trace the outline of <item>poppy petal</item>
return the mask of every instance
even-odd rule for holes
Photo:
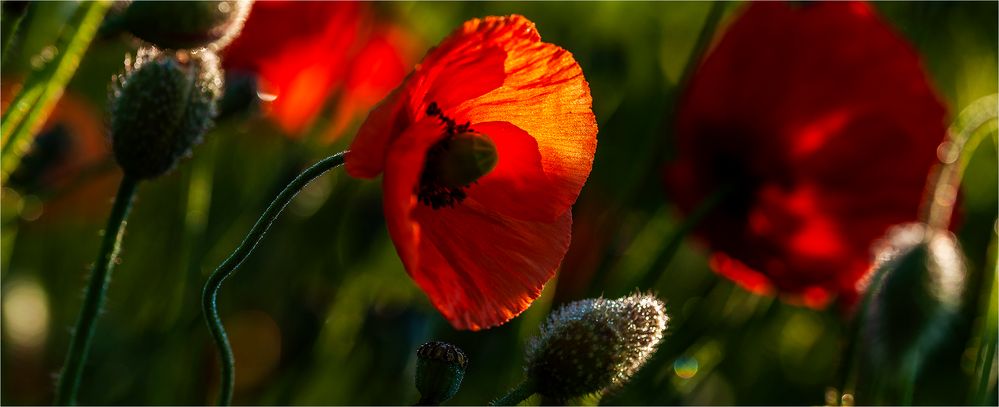
[[[403,89],[399,88],[394,91],[370,112],[358,131],[357,135],[351,143],[350,151],[345,160],[346,171],[353,177],[368,179],[376,177],[383,171],[390,142],[392,142],[394,136],[400,134],[409,123],[406,119],[407,115],[398,113],[406,107],[402,102]]]
[[[412,125],[391,146],[387,153],[388,159],[383,176],[383,207],[389,233],[395,244],[397,251],[407,270],[412,270],[419,262],[419,246],[421,227],[413,218],[412,213],[418,202],[414,190],[419,180],[425,160],[426,152],[435,141],[432,134],[440,134],[440,125],[430,119],[426,119]],[[356,153],[352,150],[347,157],[347,164],[351,163],[350,156]]]
[[[495,143],[498,161],[496,167],[468,190],[469,196],[482,204],[486,208],[518,219],[550,222],[559,218],[573,202],[568,199],[573,197],[558,195],[550,196],[553,186],[543,168],[537,141],[526,132],[507,122],[476,123],[475,130],[488,136]]]
[[[488,210],[471,199],[453,208],[434,210],[424,205],[416,205],[413,216],[422,227],[419,243],[421,257],[418,266],[410,269],[410,274],[430,298],[435,306],[456,329],[478,330],[502,324],[523,312],[541,293],[545,283],[553,277],[569,246],[572,220],[570,211],[566,211],[554,223],[517,220]]]
[[[590,172],[596,148],[597,125],[592,109],[592,98],[581,68],[569,52],[555,45],[541,42],[533,24],[521,16],[512,16],[506,19],[509,39],[502,43],[507,56],[505,69],[507,78],[500,87],[480,97],[465,103],[457,109],[456,117],[476,123],[491,122],[508,122],[535,138],[540,152],[541,164],[550,181],[550,191],[545,195],[560,206],[561,210],[550,211],[549,215],[558,215],[573,204]]]
[[[407,271],[428,295],[435,306],[456,328],[477,330],[501,324],[522,312],[540,294],[544,284],[553,276],[569,245],[571,229],[571,211],[565,211],[555,222],[534,222],[515,219],[488,209],[471,197],[452,208],[433,209],[418,203],[414,191],[424,164],[426,152],[441,133],[440,124],[428,119],[414,124],[392,144],[384,174],[384,209],[389,231]]]

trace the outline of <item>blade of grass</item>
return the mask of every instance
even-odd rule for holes
[[[0,182],[5,182],[10,174],[17,166],[21,157],[30,147],[31,135],[37,132],[59,99],[64,89],[74,74],[110,4],[106,1],[82,2],[67,25],[54,47],[55,53],[54,59],[43,68],[32,72],[24,84],[22,88],[0,120],[0,139],[3,145],[0,154]]]

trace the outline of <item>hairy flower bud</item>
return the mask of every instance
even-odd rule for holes
[[[923,224],[908,224],[894,227],[876,249],[877,258],[867,287],[869,299],[865,312],[864,336],[874,362],[879,366],[891,369],[918,368],[921,359],[941,343],[959,312],[966,274],[966,267],[954,236],[948,231],[931,229]]]
[[[542,326],[540,335],[531,341],[527,354],[527,380],[533,382],[537,393],[552,400],[562,401],[592,393],[611,390],[624,384],[643,365],[662,340],[668,321],[663,302],[651,295],[636,294],[616,300],[589,299],[571,303],[554,312]]]
[[[194,53],[165,53],[153,48],[139,50],[134,61],[126,60],[126,71],[117,77],[113,86],[110,105],[110,127],[113,151],[117,161],[127,175],[140,179],[154,178],[172,169],[180,158],[189,155],[192,147],[200,142],[204,133],[212,126],[222,82],[217,57],[207,49]]]
[[[435,341],[422,344],[417,351],[417,357],[416,386],[421,394],[420,405],[438,405],[452,398],[459,390],[467,364],[467,359],[463,352],[455,346],[444,342]]]
[[[121,16],[121,24],[135,36],[158,47],[168,49],[192,49],[207,46],[217,50],[222,48],[238,35],[249,12],[252,1],[246,0],[230,0],[228,1],[133,1]]]

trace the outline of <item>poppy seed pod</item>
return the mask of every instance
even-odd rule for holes
[[[918,368],[920,361],[943,341],[959,312],[966,274],[966,267],[954,236],[948,231],[932,229],[923,224],[909,224],[894,227],[879,245],[870,283],[867,288],[869,299],[865,312],[864,336],[874,364],[891,369]]]
[[[194,53],[165,53],[153,48],[140,49],[134,61],[126,60],[126,71],[114,80],[110,106],[110,127],[113,151],[117,161],[127,175],[140,179],[155,178],[172,169],[180,158],[189,155],[192,147],[200,142],[204,133],[212,126],[222,82],[217,58],[211,51],[205,50]]]
[[[168,49],[191,49],[209,46],[216,50],[223,48],[239,33],[248,14],[252,2],[248,0],[228,1],[132,1],[121,17],[123,26],[135,36],[158,47]]]
[[[432,158],[428,164],[434,165],[433,169],[442,184],[451,187],[463,187],[471,184],[488,173],[496,166],[497,160],[496,146],[487,135],[473,132],[463,132],[450,137],[441,143],[440,151],[432,148],[428,153],[428,158]]]
[[[463,352],[456,346],[441,341],[433,341],[421,345],[417,351],[416,387],[421,394],[420,405],[438,405],[452,398],[459,390],[467,364],[467,359]]]
[[[571,303],[554,312],[541,328],[541,334],[531,341],[527,354],[527,380],[534,383],[536,391],[544,397],[560,402],[593,393],[611,390],[623,385],[649,358],[662,340],[668,321],[663,302],[651,295],[636,294],[616,300],[589,299]]]

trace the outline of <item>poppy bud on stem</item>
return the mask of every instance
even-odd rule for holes
[[[911,404],[916,379],[926,358],[942,344],[960,311],[967,270],[955,237],[949,231],[931,228],[923,224],[916,223],[894,227],[881,244],[871,276],[871,280],[866,288],[868,300],[861,316],[864,320],[861,336],[865,345],[866,359],[879,371],[875,378],[900,389],[901,404]]]
[[[417,351],[416,386],[421,395],[418,405],[438,405],[452,398],[459,390],[467,365],[467,357],[458,347],[444,342],[435,341],[426,343],[420,346]]]
[[[224,1],[132,1],[120,18],[121,25],[137,37],[158,47],[172,49],[192,49],[206,47],[216,50],[223,48],[240,32],[251,7],[252,1],[246,0],[226,0]]]
[[[563,404],[571,399],[595,393],[602,393],[621,387],[640,368],[656,349],[661,341],[669,319],[665,312],[665,305],[652,295],[636,294],[615,300],[589,299],[571,303],[554,312],[542,326],[540,335],[532,339],[526,357],[526,380],[511,392],[491,404],[496,405],[511,405],[519,403],[534,393],[540,394],[547,404]]]
[[[185,52],[171,53],[152,48],[139,49],[134,60],[126,60],[125,73],[116,78],[110,105],[111,117],[110,123],[113,152],[118,163],[126,174],[139,179],[155,178],[171,170],[181,158],[189,156],[193,147],[201,142],[203,135],[212,127],[222,86],[222,79],[218,66],[218,59],[213,52],[206,50],[190,53]]]
[[[957,314],[967,272],[956,238],[948,231],[963,173],[975,149],[989,132],[981,130],[990,123],[994,126],[999,106],[999,95],[994,94],[975,101],[961,113],[948,130],[948,139],[937,149],[940,162],[932,176],[923,205],[923,223],[899,226],[890,231],[876,252],[877,260],[867,280],[862,282],[864,296],[850,329],[851,333],[844,352],[845,359],[839,379],[845,394],[852,392],[858,377],[858,367],[863,351],[870,351],[871,361],[888,370],[888,374],[899,388],[900,403],[912,404],[915,383],[923,360],[942,340],[942,333]],[[866,349],[858,349],[856,342],[858,337],[862,338]]]
[[[114,155],[124,174],[103,237],[101,247],[87,286],[83,303],[59,380],[55,402],[60,405],[75,404],[79,386],[98,316],[104,303],[113,268],[117,264],[126,221],[139,181],[159,176],[173,168],[181,157],[189,155],[192,148],[212,125],[216,101],[222,84],[214,54],[207,50],[189,54],[163,53],[153,47],[139,50],[135,60],[127,59],[125,73],[115,78],[110,105],[110,130]]]

